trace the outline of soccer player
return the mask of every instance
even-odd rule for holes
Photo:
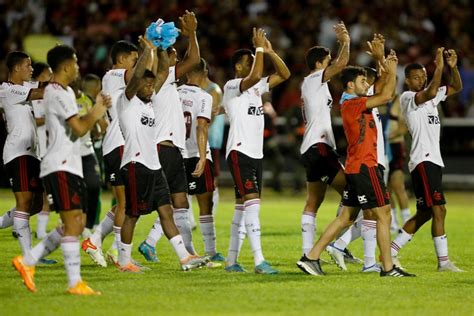
[[[209,124],[212,118],[213,97],[208,93],[203,90],[200,86],[206,77],[207,69],[207,64],[203,58],[200,63],[186,75],[187,79],[187,83],[178,88],[186,125],[186,150],[187,158],[184,160],[185,164],[189,195],[195,195],[198,201],[200,213],[199,220],[205,247],[205,254],[210,257],[210,261],[225,261],[225,258],[216,249],[216,236],[214,218],[212,213],[213,207],[214,176],[213,171],[213,163],[208,140],[208,136]]]
[[[329,49],[319,46],[312,47],[306,54],[306,62],[311,73],[304,78],[301,88],[303,105],[302,110],[305,123],[305,131],[300,151],[303,164],[306,170],[307,188],[307,198],[301,219],[302,241],[303,254],[307,254],[313,247],[316,227],[316,214],[324,199],[326,190],[328,185],[334,188],[341,196],[346,184],[344,170],[336,152],[336,145],[331,123],[331,117],[332,97],[329,90],[328,81],[333,77],[341,72],[348,63],[350,54],[350,37],[343,22],[333,27],[339,44],[338,56],[331,65],[331,55]]]
[[[121,244],[119,250],[119,270],[126,272],[138,273],[143,270],[131,260],[132,241],[135,225],[140,216],[157,209],[159,214],[164,232],[168,238],[180,260],[182,269],[187,270],[199,267],[207,263],[204,259],[189,253],[185,248],[183,240],[173,220],[173,212],[170,201],[170,195],[166,180],[162,170],[155,145],[156,132],[155,115],[151,100],[153,93],[159,91],[168,76],[168,60],[166,51],[160,51],[158,73],[157,78],[152,71],[146,69],[149,60],[156,56],[156,50],[151,42],[141,36],[139,40],[144,50],[138,62],[134,73],[124,92],[119,96],[117,107],[121,129],[124,135],[125,143],[123,158],[121,164],[121,170],[125,185],[126,199],[126,214],[121,233]]]
[[[121,228],[125,215],[125,189],[121,175],[120,168],[123,151],[124,141],[122,133],[120,130],[116,107],[118,96],[122,93],[133,74],[133,70],[138,58],[138,48],[133,44],[127,41],[118,41],[112,47],[110,53],[113,65],[111,70],[106,73],[102,80],[102,84],[103,92],[112,96],[112,107],[107,112],[108,126],[105,133],[102,146],[105,172],[107,181],[111,184],[113,193],[117,203],[109,210],[92,235],[82,243],[82,249],[89,254],[93,261],[97,264],[103,267],[107,266],[102,251],[102,242],[105,237],[113,231],[115,237],[112,246],[107,252],[107,257],[113,264],[117,264],[118,256],[117,250],[120,245]]]
[[[366,213],[376,218],[377,241],[381,254],[382,267],[381,276],[399,277],[412,276],[393,264],[390,254],[390,216],[389,197],[386,191],[381,171],[378,166],[377,151],[377,126],[372,111],[374,107],[384,105],[391,99],[395,86],[396,71],[398,60],[393,50],[385,62],[387,74],[381,85],[381,89],[376,89],[376,93],[370,97],[366,96],[369,86],[366,80],[366,72],[363,68],[349,66],[344,69],[341,77],[345,90],[341,100],[341,112],[345,134],[348,141],[347,156],[345,171],[347,179],[347,186],[343,194],[343,203],[344,207],[341,213],[327,228],[311,251],[297,262],[297,266],[307,274],[318,275],[325,275],[320,266],[319,258],[321,253],[326,246],[334,237],[338,233],[352,221],[356,218],[360,208]]]
[[[400,249],[410,241],[412,237],[424,223],[432,219],[432,235],[438,260],[438,271],[462,272],[448,259],[448,247],[444,224],[446,214],[445,199],[442,186],[442,169],[444,165],[441,155],[439,142],[440,136],[440,122],[437,106],[449,96],[458,93],[462,90],[462,82],[457,66],[457,55],[455,51],[438,48],[435,60],[436,68],[431,82],[426,87],[427,77],[425,68],[419,64],[411,64],[405,67],[405,82],[409,90],[401,94],[400,101],[401,111],[412,137],[412,143],[410,152],[409,169],[411,174],[414,191],[417,201],[417,213],[407,221],[391,245],[392,256],[396,258]],[[451,84],[441,87],[441,81],[444,65],[443,53],[451,72]]]
[[[7,136],[3,151],[3,160],[17,205],[2,217],[2,227],[7,227],[13,213],[13,228],[18,238],[23,254],[27,253],[31,248],[31,233],[29,220],[30,216],[36,214],[41,211],[43,203],[43,186],[39,177],[40,169],[40,161],[36,149],[36,127],[30,101],[43,99],[44,88],[33,88],[29,83],[33,70],[30,57],[25,52],[15,51],[8,54],[6,60],[8,71],[8,82],[2,83],[1,100],[4,109],[7,127]]]
[[[238,256],[243,239],[239,237],[239,229],[244,221],[247,234],[254,257],[255,272],[263,274],[274,274],[279,273],[264,259],[260,238],[261,232],[259,215],[260,211],[260,200],[262,185],[262,169],[264,124],[262,94],[286,80],[290,77],[290,72],[284,62],[273,49],[263,30],[254,28],[252,38],[255,49],[255,56],[250,49],[239,49],[232,55],[232,66],[236,78],[227,82],[224,87],[223,104],[230,121],[230,128],[227,142],[226,157],[235,185],[236,205],[231,227],[231,236],[225,271],[234,272],[245,272],[243,268],[237,261]],[[270,58],[276,72],[267,77],[262,77],[264,62],[264,53]]]
[[[187,197],[188,186],[184,164],[183,152],[186,146],[185,141],[186,135],[184,118],[177,88],[178,79],[193,69],[200,61],[200,53],[196,35],[197,21],[194,13],[188,11],[180,18],[181,28],[181,34],[189,37],[188,47],[184,59],[178,63],[176,50],[171,46],[168,51],[170,61],[168,77],[162,87],[152,98],[153,107],[155,112],[156,126],[158,133],[156,141],[160,162],[167,180],[174,212],[174,220],[184,241],[186,247],[189,253],[196,254],[192,241],[192,232],[188,217],[188,209],[189,205]],[[159,217],[149,232],[146,240],[139,245],[139,251],[147,261],[154,262],[158,261],[155,247],[157,242],[163,234]]]
[[[82,172],[79,137],[85,135],[105,113],[110,103],[110,98],[102,95],[98,97],[96,105],[87,115],[80,117],[78,111],[73,90],[67,86],[77,79],[79,68],[74,49],[65,45],[59,45],[48,51],[47,60],[53,71],[53,78],[51,83],[45,88],[44,99],[46,106],[46,127],[48,138],[48,145],[46,154],[41,163],[41,172],[52,208],[59,212],[64,227],[59,227],[51,232],[36,246],[23,256],[15,257],[12,262],[15,268],[20,274],[26,286],[30,291],[35,292],[36,288],[33,278],[37,261],[41,258],[55,250],[60,245],[62,250],[69,286],[67,292],[71,294],[84,295],[96,295],[101,293],[93,290],[81,279],[80,270],[80,250],[79,237],[84,227],[83,205],[85,202],[83,197],[84,187]]]

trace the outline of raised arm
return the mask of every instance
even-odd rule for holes
[[[89,112],[89,113],[83,116],[76,115],[72,117],[67,120],[68,125],[70,126],[75,136],[80,137],[84,135],[93,128],[97,121],[102,118],[107,110],[111,105],[111,100],[110,96],[106,96],[101,93],[97,96],[96,102],[93,108]]]
[[[245,91],[253,86],[261,80],[263,72],[264,60],[264,51],[265,39],[266,41],[264,30],[260,28],[260,29],[253,28],[253,45],[256,50],[255,55],[250,73],[241,81],[240,88],[241,92]]]
[[[415,94],[415,103],[418,105],[422,104],[436,97],[439,88],[441,83],[443,69],[444,67],[444,58],[443,60],[444,47],[442,47],[437,49],[435,61],[436,67],[434,72],[433,77],[427,88]]]
[[[324,73],[323,82],[325,82],[329,80],[333,77],[341,72],[347,65],[349,61],[350,53],[350,39],[349,34],[343,22],[341,22],[333,27],[336,34],[336,38],[339,44],[338,55],[334,62],[325,69]]]
[[[273,49],[270,41],[265,37],[264,51],[270,58],[276,72],[269,76],[269,87],[272,88],[290,78],[291,73],[290,71],[284,62]]]
[[[182,29],[181,34],[188,37],[188,47],[185,55],[182,61],[177,64],[176,69],[176,77],[179,78],[187,73],[192,70],[194,66],[200,62],[200,51],[196,33],[197,25],[197,20],[194,13],[186,10],[185,14],[180,18],[179,17]]]
[[[27,101],[31,101],[36,100],[43,99],[44,91],[44,87],[40,88],[37,88],[31,89],[28,97]]]
[[[156,93],[160,90],[167,78],[169,74],[169,58],[168,54],[166,50],[158,50],[157,61],[157,72],[155,73],[156,77],[155,82],[154,89]]]
[[[449,96],[458,93],[462,90],[463,87],[461,77],[457,67],[457,56],[456,52],[452,49],[445,51],[446,61],[451,70],[451,81],[448,87],[447,96]]]
[[[388,72],[384,69],[385,61],[385,40],[383,35],[375,33],[372,41],[367,42],[368,48],[367,53],[372,56],[376,64],[376,68],[378,77],[374,83],[374,91],[380,91],[382,87],[385,83],[387,78]]]
[[[366,106],[368,109],[384,105],[392,99],[396,84],[396,73],[397,69],[398,61],[395,51],[392,50],[385,62],[383,66],[387,74],[379,93],[377,93],[367,99]]]
[[[138,60],[135,69],[133,76],[127,84],[125,91],[125,95],[129,101],[134,97],[140,88],[141,80],[150,61],[154,46],[151,42],[141,35],[138,39],[144,50]]]

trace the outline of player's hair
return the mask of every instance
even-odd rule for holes
[[[47,61],[53,71],[54,72],[58,71],[59,68],[64,62],[69,61],[74,59],[75,49],[69,46],[65,45],[59,45],[49,50],[47,54]]]
[[[26,59],[30,57],[25,53],[20,51],[15,51],[8,53],[8,55],[6,57],[6,64],[9,72],[12,72],[15,66],[22,62],[25,58]]]
[[[204,72],[207,68],[207,62],[202,58],[201,58],[199,63],[192,69],[192,72],[200,73],[204,73]]]
[[[407,77],[409,76],[411,71],[413,70],[424,69],[424,66],[422,64],[418,63],[411,63],[406,66],[404,70],[405,77]]]
[[[33,66],[33,68],[32,79],[36,80],[43,72],[44,70],[49,68],[50,67],[47,63],[41,62],[36,62]]]
[[[145,79],[150,78],[154,79],[156,77],[154,73],[150,70],[146,69],[144,73],[142,78]]]
[[[306,64],[310,70],[314,70],[316,62],[318,62],[322,63],[323,61],[330,53],[329,49],[325,47],[319,46],[314,46],[307,51],[305,55]]]
[[[138,47],[129,41],[121,40],[113,44],[110,54],[112,61],[113,64],[116,64],[119,56],[124,54],[127,55],[133,52],[138,52]]]
[[[83,82],[87,83],[90,82],[101,82],[101,81],[100,77],[94,74],[89,73],[91,74],[86,74],[83,78]]]
[[[374,68],[366,66],[364,69],[366,71],[367,75],[366,75],[368,80],[371,81],[373,80],[374,82],[377,78],[377,72]]]
[[[357,66],[347,66],[341,73],[341,80],[344,87],[345,88],[347,88],[347,84],[352,81],[355,81],[358,76],[367,76],[367,73],[365,69],[361,67]]]
[[[248,55],[250,56],[253,54],[251,50],[247,49],[240,49],[235,51],[231,58],[231,62],[232,70],[235,70],[235,65],[240,62],[243,57],[244,56]]]

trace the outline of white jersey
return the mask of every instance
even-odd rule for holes
[[[83,178],[82,164],[79,138],[73,134],[72,128],[68,125],[67,120],[79,114],[74,91],[69,87],[65,88],[57,83],[50,83],[45,89],[44,95],[46,127],[48,138],[47,150],[45,155],[41,162],[41,168],[40,177],[44,177],[49,174],[60,171],[65,171]]]
[[[378,164],[383,166],[387,171],[388,169],[387,160],[385,154],[385,146],[383,128],[379,111],[377,107],[373,107],[375,108],[372,108],[372,112],[377,130],[377,160]],[[367,96],[373,96],[374,94],[374,85],[372,85],[371,87],[370,85],[368,92],[367,91]]]
[[[183,85],[178,88],[178,91],[182,105],[182,110],[184,115],[186,126],[186,148],[187,158],[199,157],[199,150],[197,140],[197,119],[202,118],[210,122],[212,114],[212,96],[198,86],[188,85]],[[206,158],[212,161],[210,150],[209,142],[206,143]]]
[[[0,98],[4,109],[7,128],[7,136],[3,151],[3,163],[6,164],[16,158],[25,155],[31,156],[38,158],[36,150],[36,124],[33,116],[31,103],[28,99],[31,89],[35,87],[26,81],[23,85],[19,85],[9,82],[3,82]]]
[[[232,150],[238,151],[252,158],[257,159],[263,158],[263,147],[264,115],[261,95],[269,91],[268,77],[263,78],[252,87],[243,92],[239,89],[243,78],[229,80],[224,87],[223,104],[230,121],[230,127],[227,141],[226,158]]]
[[[323,82],[324,70],[320,70],[305,77],[301,86],[301,96],[303,103],[302,112],[303,110],[303,118],[305,122],[305,130],[300,151],[303,155],[313,144],[320,143],[324,143],[336,150],[336,144],[331,122],[331,110],[333,101],[329,90],[327,82]]]
[[[155,143],[156,135],[155,117],[151,102],[145,103],[136,96],[129,100],[123,92],[119,98],[117,105],[118,115],[119,115],[120,127],[123,133],[125,141],[123,157],[122,156],[121,168],[131,162],[137,162],[142,164],[152,170],[157,170],[161,168]]]
[[[37,154],[41,160],[44,156],[46,152],[47,139],[46,136],[46,127],[43,123],[43,125],[37,127],[36,132],[37,130]],[[32,103],[33,110],[35,119],[44,119],[45,117],[45,113],[44,102],[41,98],[41,100],[33,100]]]
[[[424,161],[429,161],[444,168],[444,164],[441,156],[440,147],[440,118],[439,120],[437,105],[446,99],[447,95],[447,87],[443,86],[438,89],[436,97],[422,104],[416,105],[415,100],[416,92],[410,91],[403,92],[400,99],[401,112],[405,119],[409,131],[412,137],[412,142],[411,147],[409,164],[408,166],[411,173],[418,164]]]
[[[176,83],[176,67],[174,66],[169,68],[169,74],[165,82],[157,94],[154,95],[152,99],[153,109],[155,113],[157,132],[156,144],[164,141],[170,141],[182,151],[185,149],[186,127]]]
[[[124,139],[120,129],[117,111],[117,102],[119,97],[125,89],[126,85],[126,69],[110,69],[104,76],[102,80],[102,92],[111,96],[112,102],[112,106],[107,110],[108,126],[102,142],[102,151],[104,156],[120,146],[124,145]]]

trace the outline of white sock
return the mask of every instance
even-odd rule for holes
[[[37,221],[37,233],[36,231],[37,237],[41,239],[45,237],[47,233],[47,226],[49,218],[49,211],[42,211],[38,214]]]
[[[98,247],[102,247],[102,242],[105,237],[113,231],[113,230],[115,215],[111,210],[109,210],[104,218],[99,224],[99,225],[92,235],[91,235],[90,239],[93,244]]]
[[[435,249],[438,259],[438,264],[439,266],[443,266],[445,264],[449,261],[448,254],[448,243],[446,234],[438,237],[433,237],[434,245],[435,245]]]
[[[30,251],[32,242],[31,241],[31,233],[29,221],[29,215],[28,213],[16,210],[14,213],[13,226],[18,236],[18,240],[19,240],[23,255]]]
[[[78,237],[74,236],[65,236],[61,238],[61,248],[63,253],[65,269],[67,274],[69,287],[76,286],[77,282],[81,281],[80,270],[80,246]]]
[[[189,204],[188,213],[188,220],[190,224],[191,228],[192,229],[197,226],[196,224],[195,217],[193,211],[193,199],[192,195],[189,195],[187,196],[188,200],[188,206]]]
[[[58,227],[54,229],[44,238],[30,251],[24,256],[24,260],[25,264],[29,266],[33,266],[37,264],[39,260],[47,256],[51,253],[58,248],[61,243],[61,239],[63,235],[63,227]]]
[[[175,252],[180,260],[181,261],[190,256],[190,254],[186,249],[183,239],[181,235],[177,235],[172,238],[169,241],[171,244]]]
[[[156,247],[156,245],[158,241],[163,235],[164,234],[163,231],[161,224],[160,218],[158,216],[150,231],[147,237],[146,242],[149,246]]]
[[[375,256],[377,244],[376,235],[376,221],[371,220],[367,220],[363,219],[361,223],[361,235],[363,240],[364,248],[364,267],[370,267],[376,263]]]
[[[205,253],[212,256],[216,254],[216,233],[215,228],[214,219],[213,215],[201,215],[199,219],[200,221],[200,226],[202,234],[205,247]]]
[[[126,244],[122,242],[120,242],[120,245],[118,249],[119,253],[118,257],[119,265],[123,267],[131,263],[131,256],[132,248],[132,244]]]
[[[413,235],[408,233],[402,229],[401,228],[400,232],[396,238],[392,241],[391,246],[391,253],[392,257],[397,256],[402,247],[405,245],[412,239]]]
[[[409,208],[405,208],[400,211],[403,223],[404,224],[410,219],[411,215],[410,210]]]
[[[395,208],[391,208],[391,230],[394,231],[398,230],[399,226],[397,214],[397,209]]]
[[[245,239],[246,231],[242,228],[246,227],[244,225],[241,229],[242,222],[244,222],[244,208],[243,204],[236,204],[235,206],[234,215],[232,220],[231,229],[231,233],[229,247],[227,257],[227,263],[226,261],[227,267],[237,263],[237,260],[243,240]],[[242,237],[241,234],[242,230],[244,232]],[[243,237],[242,241],[239,240]]]
[[[183,239],[186,248],[188,252],[192,254],[196,254],[192,239],[192,231],[188,216],[188,209],[182,208],[173,209],[173,215],[174,221],[179,232]]]
[[[252,251],[254,255],[254,259],[255,267],[261,263],[265,260],[262,252],[261,241],[261,229],[259,217],[260,207],[260,199],[253,199],[244,202],[245,214],[245,224],[247,233]]]
[[[312,248],[314,244],[314,241],[316,232],[316,217],[314,213],[308,212],[303,212],[301,219],[302,242],[302,246],[303,254],[307,254]]]
[[[357,239],[362,236],[361,235],[362,217],[358,217],[354,223],[354,224],[349,227],[350,228],[334,242],[334,246],[339,249],[343,250],[353,241]]]
[[[219,191],[218,187],[215,187],[215,190],[213,192],[213,196],[212,200],[213,202],[212,215],[215,216],[216,216],[217,212],[217,208],[219,201]]]
[[[113,226],[114,237],[114,243],[112,243],[112,248],[115,249],[119,249],[121,244],[121,227],[115,226]]]
[[[14,207],[8,211],[3,215],[0,218],[0,229],[8,228],[9,227],[13,225],[13,221],[14,213],[16,209],[16,207]]]

